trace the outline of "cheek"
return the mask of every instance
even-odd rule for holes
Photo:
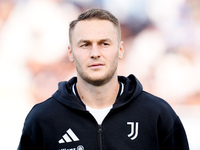
[[[74,59],[75,65],[81,67],[79,66],[83,66],[86,62],[85,54],[83,54],[79,53],[78,55],[74,54]]]
[[[114,50],[109,53],[109,57],[114,60],[117,59],[118,59],[119,55],[119,51],[115,49],[116,50]]]
[[[119,57],[118,52],[114,53],[111,53],[107,58],[112,68],[113,65],[117,65],[118,63]]]

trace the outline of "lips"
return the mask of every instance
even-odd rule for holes
[[[89,67],[102,66],[104,65],[100,63],[96,63],[98,64],[91,64]]]
[[[105,65],[101,63],[92,63],[94,64],[90,64],[89,67],[90,68],[95,69],[99,69]]]

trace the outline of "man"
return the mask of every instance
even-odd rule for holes
[[[179,118],[169,105],[165,101],[142,90],[142,86],[136,78],[132,75],[128,77],[118,76],[117,73],[118,60],[122,58],[124,52],[119,22],[114,16],[107,11],[99,9],[91,9],[79,15],[78,19],[71,22],[69,31],[70,41],[70,45],[68,48],[69,59],[76,64],[77,76],[68,81],[59,83],[59,89],[52,97],[42,103],[35,105],[26,118],[22,135],[18,150],[133,150],[187,150],[189,149],[185,131]]]

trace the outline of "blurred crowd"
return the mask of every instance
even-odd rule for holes
[[[79,13],[88,8],[95,7],[106,9],[115,15],[120,21],[122,29],[122,39],[124,42],[125,54],[124,59],[120,61],[119,74],[126,76],[131,73],[135,75],[142,83],[145,90],[165,99],[171,104],[186,105],[200,105],[200,0],[172,0],[174,1],[161,0],[83,0],[0,0],[0,93],[0,108],[4,113],[0,113],[0,117],[5,118],[6,112],[6,122],[1,124],[0,134],[4,127],[12,126],[18,122],[22,122],[30,109],[34,104],[45,100],[49,97],[56,91],[58,82],[69,79],[76,74],[74,64],[70,63],[67,56],[68,36],[68,28],[69,22],[76,18]],[[10,120],[14,114],[20,115],[22,119],[17,118]],[[17,124],[21,128],[22,124]],[[21,129],[18,133],[20,135]]]
[[[164,98],[171,103],[186,104],[200,104],[200,9],[200,1],[194,0],[182,0],[168,1],[162,0],[158,1],[152,0],[139,0],[141,1],[119,0],[97,0],[99,1],[89,0],[84,1],[78,0],[0,0],[0,56],[1,84],[0,88],[4,91],[8,89],[10,94],[10,86],[16,86],[17,90],[14,87],[14,91],[19,92],[19,87],[23,88],[32,96],[32,100],[39,102],[44,100],[50,96],[57,88],[58,81],[66,80],[75,74],[74,65],[70,63],[67,57],[68,35],[68,28],[69,22],[75,18],[81,11],[93,7],[103,8],[109,10],[119,18],[122,28],[122,39],[125,44],[125,58],[120,64],[119,74],[123,75],[134,74],[141,80],[145,90]]]

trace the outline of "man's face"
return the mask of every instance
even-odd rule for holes
[[[69,51],[69,56],[70,60],[74,61],[76,66],[78,80],[80,79],[94,85],[101,85],[106,83],[115,76],[117,76],[118,59],[123,57],[123,42],[119,42],[118,32],[116,28],[110,21],[104,20],[87,20],[78,22],[72,32],[71,45],[68,49]]]

